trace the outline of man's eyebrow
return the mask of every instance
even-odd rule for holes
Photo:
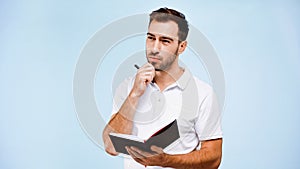
[[[167,39],[171,41],[174,41],[174,39],[170,37],[164,36],[159,37],[162,39]],[[148,32],[147,35],[150,36],[156,36],[153,34]]]
[[[163,36],[162,35],[161,39],[166,39],[172,41],[174,41],[174,39],[169,37]]]
[[[155,36],[155,35],[148,32],[147,35],[154,36]]]

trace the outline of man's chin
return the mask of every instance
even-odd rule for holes
[[[162,69],[154,63],[155,64],[150,63],[154,66],[156,72],[157,71],[162,71]]]
[[[160,67],[156,62],[151,62],[147,61],[151,64],[151,66],[152,64],[155,69],[155,71],[163,71]]]

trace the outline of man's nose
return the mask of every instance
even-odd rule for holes
[[[152,50],[152,52],[156,54],[157,53],[159,53],[161,46],[160,42],[157,38],[154,42]]]

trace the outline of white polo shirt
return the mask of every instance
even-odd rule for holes
[[[218,105],[217,98],[212,88],[208,85],[192,75],[188,69],[185,69],[183,75],[173,84],[172,84],[162,91],[159,88],[156,83],[150,83],[147,87],[145,92],[139,101],[135,114],[132,134],[136,135],[141,138],[146,140],[154,133],[174,120],[177,119],[179,130],[180,138],[164,149],[164,152],[170,154],[185,154],[200,148],[199,141],[222,138],[221,121],[221,113]],[[113,113],[115,113],[119,110],[132,88],[135,80],[134,77],[124,80],[117,89],[115,93],[113,109]],[[146,167],[134,161],[130,156],[124,159],[124,169],[142,169]],[[160,169],[163,167],[153,166],[148,166],[145,168]]]

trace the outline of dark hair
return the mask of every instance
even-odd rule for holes
[[[186,40],[188,33],[189,29],[187,20],[185,19],[185,15],[173,9],[170,9],[166,7],[165,8],[161,8],[152,12],[150,15],[150,20],[149,25],[154,20],[160,22],[175,21],[173,22],[177,23],[179,31],[178,32],[179,41],[183,41]]]

